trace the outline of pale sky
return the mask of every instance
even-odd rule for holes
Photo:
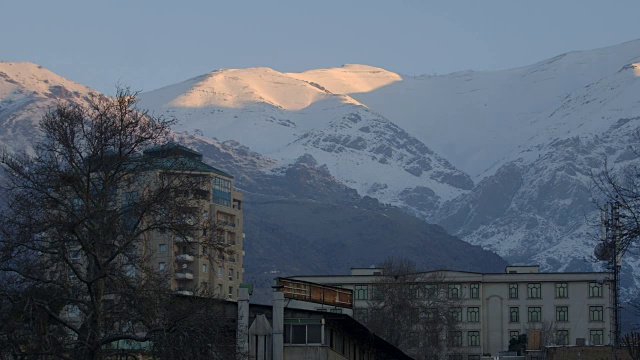
[[[549,0],[527,1],[514,0],[378,1],[291,0],[177,1],[110,0],[100,1],[74,0],[0,0],[0,61],[27,61],[37,63],[61,75],[106,93],[112,93],[117,83],[130,86],[133,90],[148,91],[217,69],[265,66],[281,71],[301,71],[314,68],[336,67],[346,63],[359,63],[381,67],[404,75],[442,74],[463,70],[497,70],[527,65],[568,51],[593,49],[640,38],[637,18],[640,13],[640,0]]]

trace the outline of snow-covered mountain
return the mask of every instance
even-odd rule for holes
[[[256,152],[235,140],[220,141],[191,134],[171,132],[173,140],[202,152],[206,161],[235,175],[236,185],[243,191],[246,226],[246,275],[248,280],[270,289],[273,271],[283,274],[348,272],[348,266],[367,266],[378,263],[390,255],[408,257],[424,268],[443,267],[477,271],[498,271],[507,264],[499,256],[450,235],[440,226],[429,224],[396,208],[380,204],[376,199],[363,196],[334,177],[327,166],[319,163],[311,154],[304,153],[289,161],[279,160]],[[26,63],[0,63],[0,154],[23,151],[29,153],[38,134],[37,124],[47,110],[60,100],[87,106],[91,96],[102,96],[88,88],[61,77],[37,65]],[[409,171],[418,172],[424,161],[443,162],[434,165],[446,167],[447,163],[434,155],[424,146],[387,120],[379,118],[350,98],[316,91],[317,86],[311,86],[309,100],[291,99],[298,91],[270,100],[275,108],[298,107],[301,103],[331,101],[340,106],[356,105],[356,111],[350,109],[346,116],[336,110],[335,116],[322,131],[307,131],[295,146],[300,150],[331,146],[330,137],[339,137],[339,146],[349,149],[354,147],[362,151],[361,139],[352,143],[338,129],[351,126],[370,126],[363,134],[394,143],[394,147],[384,154],[418,158],[397,162]],[[0,167],[0,208],[3,200],[3,175]],[[245,100],[249,103],[257,101],[249,92]],[[301,80],[291,79],[295,85]],[[305,145],[305,141],[318,144]]]
[[[95,91],[85,86],[64,78],[38,65],[24,62],[18,63],[0,62],[0,146],[4,146],[16,152],[23,151],[29,152],[34,139],[34,132],[43,114],[59,100],[71,101],[79,103],[86,103],[89,96],[98,95]]]
[[[236,140],[282,164],[290,163],[304,153],[310,154],[334,176],[360,193],[401,207],[430,221],[441,223],[451,232],[470,242],[495,251],[513,262],[540,263],[546,270],[579,270],[598,266],[589,260],[593,246],[592,231],[586,220],[597,216],[592,199],[590,174],[602,169],[605,158],[620,165],[635,160],[628,148],[633,145],[640,117],[639,82],[640,44],[639,40],[595,50],[571,52],[521,68],[488,72],[465,71],[441,76],[403,76],[378,68],[361,65],[348,65],[341,68],[312,70],[300,73],[282,73],[263,68],[217,71],[143,95],[143,105],[160,114],[174,115],[183,120],[182,129],[223,140]]]
[[[346,94],[336,93],[328,88],[343,92],[371,91],[401,80],[399,75],[374,67],[359,65],[348,65],[342,68],[319,70],[296,74],[278,72],[269,68],[229,69],[216,71],[183,82],[141,95],[141,106],[152,110],[157,114],[174,116],[182,121],[178,129],[222,140],[235,140],[260,153],[276,159],[282,164],[290,163],[303,154],[309,154],[328,167],[334,176],[363,195],[370,195],[384,202],[403,205],[402,197],[411,197],[413,192],[429,193],[431,205],[456,197],[471,189],[473,184],[469,176],[457,169],[422,142],[392,122]]]
[[[592,199],[591,173],[601,170],[605,160],[617,166],[639,161],[629,147],[637,145],[640,114],[640,40],[600,49],[567,53],[529,66],[501,71],[483,72],[466,71],[446,75],[409,77],[366,65],[346,65],[340,68],[312,70],[300,73],[285,73],[266,68],[219,70],[141,95],[141,105],[158,115],[174,116],[181,121],[179,130],[258,157],[237,158],[229,164],[253,163],[261,176],[281,176],[302,163],[314,163],[321,180],[331,177],[359,193],[400,207],[431,222],[442,224],[452,233],[469,242],[497,252],[512,262],[539,263],[547,270],[582,270],[598,266],[589,260],[594,243],[588,219],[598,218]],[[28,127],[10,128],[29,106],[62,94],[81,98],[88,91],[51,80],[30,91],[7,67],[28,65],[1,65],[0,77],[0,126],[13,132],[0,140],[15,143],[28,134]],[[640,270],[640,264],[630,257],[625,260],[627,269]],[[254,177],[245,179],[248,184],[258,185]],[[35,101],[25,94],[34,90]],[[348,192],[331,192],[349,197]]]

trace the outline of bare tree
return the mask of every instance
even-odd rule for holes
[[[461,346],[462,336],[459,325],[461,321],[462,311],[458,294],[453,294],[442,272],[419,273],[411,260],[389,258],[382,264],[383,274],[373,286],[369,302],[367,326],[374,332],[415,358],[454,352]]]
[[[136,94],[120,89],[114,99],[96,95],[86,107],[62,102],[44,117],[40,124],[41,139],[35,144],[35,156],[3,154],[1,163],[8,176],[6,206],[0,215],[0,347],[14,358],[51,357],[74,359],[103,359],[110,349],[125,344],[131,347],[145,347],[153,340],[166,339],[157,334],[185,334],[187,324],[193,331],[218,324],[192,320],[201,312],[173,295],[169,280],[171,273],[152,268],[148,261],[154,254],[148,243],[149,238],[160,232],[189,240],[194,234],[208,234],[199,238],[213,249],[224,250],[211,219],[193,205],[192,194],[206,184],[207,178],[191,173],[184,159],[143,156],[143,150],[166,143],[172,121],[153,117],[136,108]],[[198,358],[186,356],[169,358]],[[191,343],[188,348],[199,348]]]
[[[640,333],[634,332],[624,335],[621,340],[621,343],[623,347],[628,353],[632,360],[640,360]]]
[[[616,220],[615,228],[619,249],[623,253],[630,251],[638,255],[638,245],[637,241],[640,237],[640,165],[632,164],[620,169],[611,168],[606,161],[601,172],[592,174],[592,181],[596,190],[594,194],[597,205],[603,213],[608,210],[607,204],[614,203],[624,215]],[[598,260],[611,261],[614,244],[610,239],[603,239],[602,243],[596,248],[595,255]]]

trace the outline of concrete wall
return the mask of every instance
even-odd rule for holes
[[[626,350],[622,349],[618,349],[614,352],[612,351],[612,347],[606,346],[586,346],[582,347],[574,346],[568,347],[553,347],[547,348],[546,355],[546,360],[573,360],[577,359],[584,360],[608,360],[612,359],[623,360],[631,360],[632,358]]]

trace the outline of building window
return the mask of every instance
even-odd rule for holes
[[[366,308],[358,308],[354,309],[354,318],[360,322],[366,324],[368,321],[368,309]]]
[[[467,308],[467,321],[470,322],[479,322],[479,307],[471,307]]]
[[[569,345],[569,331],[567,330],[557,330],[556,333],[556,344],[559,345]]]
[[[355,285],[354,296],[355,294],[355,300],[368,300],[368,286],[366,285]]]
[[[223,288],[222,284],[218,284],[218,296],[222,296],[223,292]]]
[[[383,292],[379,290],[379,285],[371,285],[369,289],[369,298],[372,300],[381,300],[381,298],[383,294]]]
[[[220,279],[222,279],[223,275],[223,270],[222,266],[218,266],[218,273],[217,277]]]
[[[556,309],[556,321],[569,321],[568,318],[568,306],[557,306]]]
[[[531,283],[527,285],[528,293],[528,298],[541,298],[541,284],[539,283]]]
[[[568,298],[568,285],[565,281],[565,283],[557,283],[555,284],[556,288],[556,298]]]
[[[216,204],[228,207],[231,207],[231,181],[222,178],[214,177],[213,180],[213,202]]]
[[[322,324],[285,324],[284,329],[284,343],[291,344],[321,344]]]
[[[517,340],[518,340],[520,333],[519,331],[510,331],[509,334],[509,342],[514,339]]]
[[[204,264],[202,266],[202,271],[203,273],[207,273],[208,269],[207,270],[207,266],[208,265]]]
[[[449,310],[450,317],[454,320],[460,322],[462,321],[462,308],[458,307],[454,307]]]
[[[161,271],[165,270],[166,268],[166,263],[164,262],[159,262],[158,270]]]
[[[509,310],[509,321],[512,322],[519,322],[519,307],[510,307]]]
[[[159,248],[158,249],[159,253],[166,253],[167,249],[166,251],[166,244],[159,244]]]
[[[590,341],[591,345],[602,345],[604,341],[603,337],[604,331],[603,329],[597,329],[595,330],[590,330]]]
[[[419,315],[420,316],[424,319],[428,321],[434,321],[437,317],[437,308],[428,308],[426,309],[422,309]]]
[[[228,292],[228,296],[231,297],[233,296],[233,287],[231,286],[229,286],[228,290],[229,290]]]
[[[228,280],[231,281],[233,280],[233,275],[234,273],[232,268],[229,268],[228,271]]]
[[[529,307],[528,310],[528,322],[540,322],[542,318],[541,313],[541,307]]]
[[[603,296],[602,293],[602,284],[600,284],[596,282],[590,282],[589,285],[589,297],[597,297],[599,298]]]
[[[518,297],[518,284],[514,283],[510,283],[509,286],[509,298],[512,299],[517,299]]]
[[[420,298],[420,286],[418,285],[413,284],[411,285],[410,286],[410,293],[411,298],[418,299]]]
[[[467,340],[468,346],[479,346],[480,344],[480,332],[478,331],[469,331],[468,334],[468,338]]]
[[[592,321],[603,321],[603,306],[590,306],[589,309],[589,320]]]
[[[448,333],[447,340],[449,346],[452,347],[458,347],[462,346],[462,332],[460,331],[452,331]]]
[[[432,299],[436,297],[438,292],[438,285],[432,284],[428,284],[426,285],[425,286],[425,298],[430,299]]]
[[[451,298],[460,298],[461,296],[461,285],[459,284],[449,284],[448,287],[448,297]]]
[[[471,284],[470,285],[470,298],[479,298],[479,291],[480,285],[477,283],[473,283]]]
[[[134,277],[136,274],[136,269],[134,265],[132,264],[127,264],[122,267],[125,276],[130,277]]]

